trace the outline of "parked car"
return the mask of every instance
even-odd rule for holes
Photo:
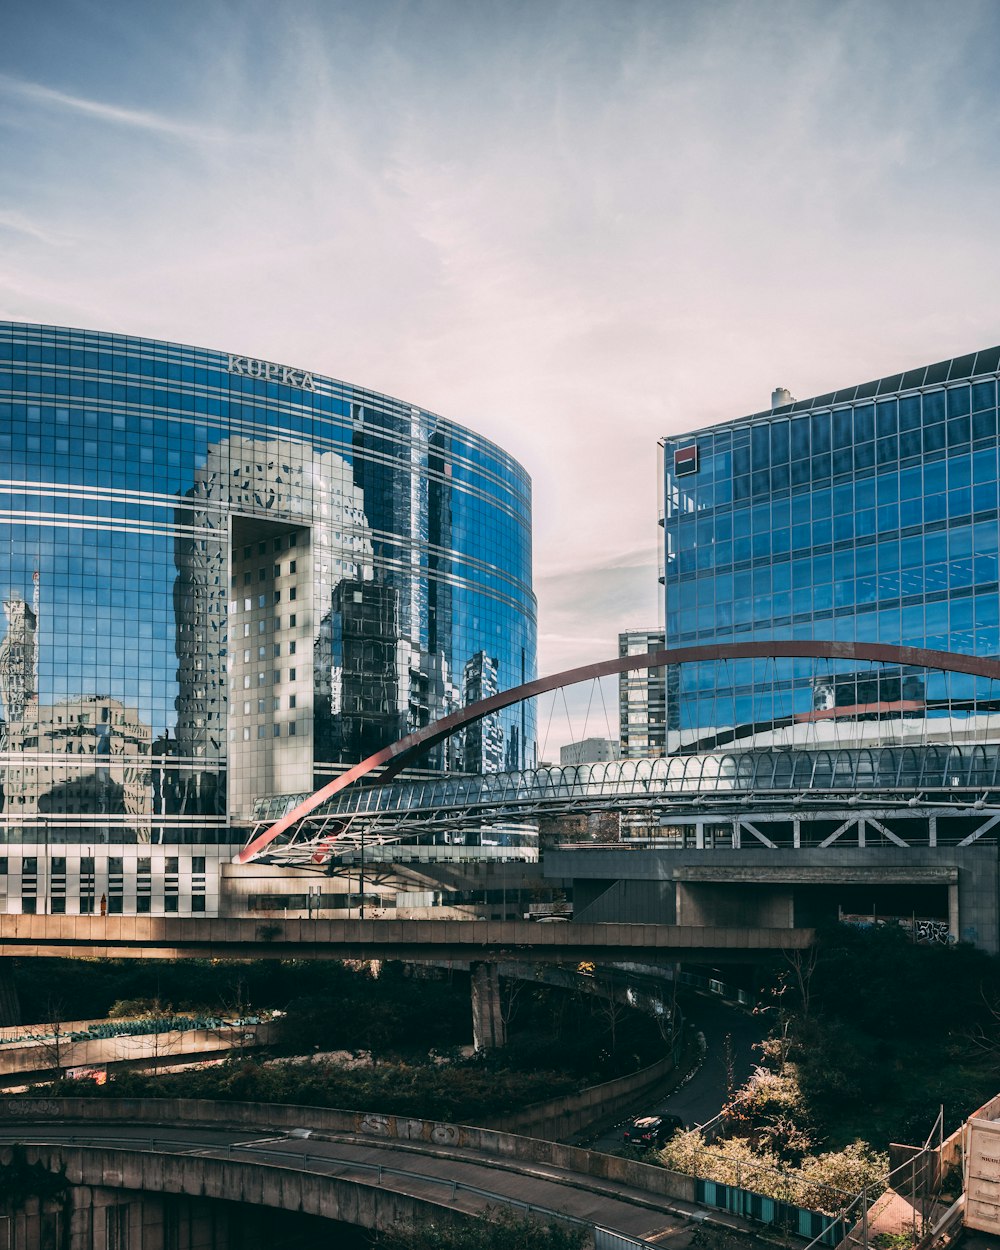
[[[648,1116],[635,1119],[626,1126],[623,1133],[623,1141],[628,1144],[640,1146],[646,1149],[658,1148],[664,1145],[676,1132],[684,1130],[685,1126],[680,1117],[669,1113],[657,1116]]]

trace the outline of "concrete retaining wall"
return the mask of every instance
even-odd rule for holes
[[[599,1119],[612,1119],[625,1113],[639,1095],[660,1085],[675,1068],[673,1057],[669,1055],[650,1066],[620,1078],[526,1108],[521,1111],[488,1122],[488,1127],[500,1131],[556,1140],[569,1136]]]
[[[208,1057],[242,1047],[251,1048],[267,1043],[271,1034],[270,1023],[245,1028],[172,1030],[142,1035],[123,1034],[110,1038],[70,1041],[67,1030],[58,1041],[50,1038],[40,1042],[25,1041],[6,1045],[0,1049],[0,1085],[23,1084],[28,1076],[51,1077],[59,1070],[80,1067],[106,1067],[164,1068],[203,1056]]]
[[[642,1163],[543,1140],[494,1130],[391,1115],[310,1107],[201,1100],[84,1098],[58,1099],[16,1097],[0,1100],[0,1120],[32,1122],[80,1121],[161,1125],[189,1125],[250,1127],[262,1130],[310,1129],[317,1134],[360,1135],[403,1144],[409,1142],[462,1147],[504,1159],[551,1164],[593,1177],[618,1181],[659,1196],[695,1202],[695,1178]]]

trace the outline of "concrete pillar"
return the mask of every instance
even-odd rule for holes
[[[501,1007],[498,967],[493,963],[478,962],[471,965],[471,990],[474,1050],[478,1051],[504,1047],[506,1043],[506,1032]]]
[[[956,942],[961,938],[960,923],[959,894],[959,883],[952,883],[948,887],[949,933]]]
[[[11,957],[0,958],[0,1026],[17,1025],[21,1023],[21,1017],[19,1001],[13,974],[14,963]]]

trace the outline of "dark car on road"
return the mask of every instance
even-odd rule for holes
[[[676,1132],[684,1130],[685,1126],[680,1117],[670,1114],[637,1118],[629,1123],[624,1130],[622,1139],[625,1143],[649,1149],[660,1147],[666,1143]]]

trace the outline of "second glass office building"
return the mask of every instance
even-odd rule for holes
[[[1000,654],[997,376],[1000,348],[992,348],[742,418],[687,435],[663,439],[666,646],[746,639],[824,639],[891,643],[988,656]],[[776,660],[683,665],[667,703],[668,751],[711,749],[735,740],[775,743],[774,730],[824,717],[862,723],[861,707],[888,709],[897,726],[909,716],[948,719],[989,711],[999,692],[985,682],[941,673],[870,671],[849,663]]]

